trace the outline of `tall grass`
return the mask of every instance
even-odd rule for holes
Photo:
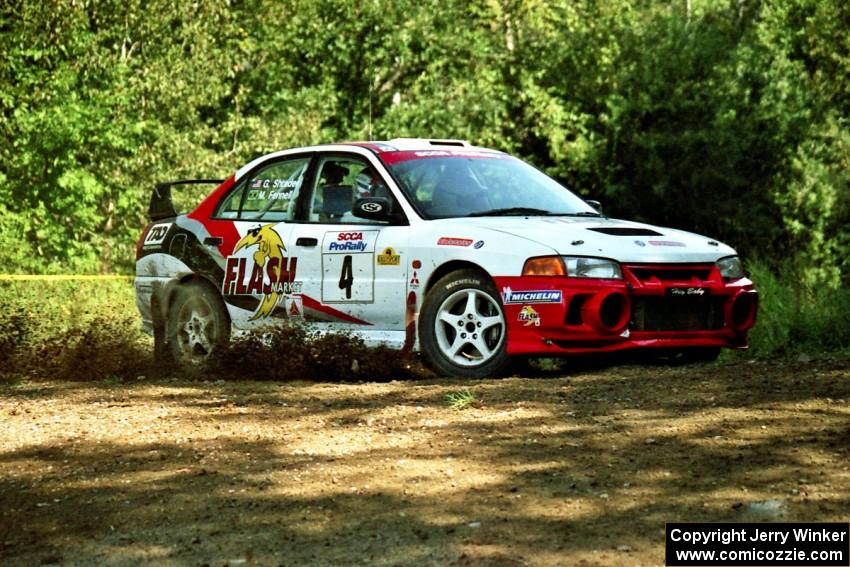
[[[804,284],[802,278],[797,278],[791,269],[774,269],[763,263],[750,264],[751,277],[760,292],[760,306],[757,325],[750,333],[750,355],[761,358],[800,353],[816,355],[832,352],[850,353],[850,289],[843,287],[834,288],[824,285]]]
[[[85,380],[113,377],[125,377],[145,372],[150,365],[148,354],[152,347],[151,339],[141,333],[135,307],[132,282],[125,280],[72,281],[57,280],[53,281],[0,281],[0,372],[8,378],[32,377]]]
[[[113,377],[131,380],[141,374],[175,375],[179,371],[154,363],[152,339],[140,331],[132,284],[128,281],[0,281],[0,379],[15,380],[25,377],[46,379],[87,380]],[[373,380],[428,375],[413,359],[382,349],[367,349],[359,339],[343,335],[317,335],[302,327],[290,327],[259,335],[251,335],[237,339],[200,376],[207,378],[240,378],[288,380],[301,378]],[[850,288],[806,286],[787,272],[773,269],[764,264],[755,263],[750,266],[751,276],[760,292],[761,302],[757,326],[750,332],[751,350],[744,356],[764,358],[804,354],[818,356],[828,353],[850,354]]]
[[[60,281],[0,281],[0,380],[13,381],[25,378],[76,380],[94,380],[107,378],[134,379],[140,375],[173,376],[207,379],[256,379],[279,380],[314,379],[337,380],[379,380],[428,375],[412,358],[383,348],[368,349],[361,339],[343,334],[320,335],[303,326],[285,326],[236,338],[204,368],[187,371],[153,360],[153,340],[141,332],[132,283],[128,281]]]

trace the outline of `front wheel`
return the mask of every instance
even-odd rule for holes
[[[175,362],[185,368],[196,368],[208,360],[212,353],[228,343],[230,336],[230,322],[222,299],[210,287],[199,282],[191,282],[178,287],[169,306],[166,329],[167,345]]]
[[[489,278],[474,270],[460,270],[441,278],[426,295],[419,319],[419,336],[423,354],[430,365],[443,375],[461,378],[480,378],[497,375],[503,372],[508,362],[506,350],[507,330],[503,309],[495,288]]]

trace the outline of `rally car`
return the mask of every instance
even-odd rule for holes
[[[145,330],[154,335],[157,352],[187,365],[202,362],[235,333],[298,320],[322,332],[348,332],[367,342],[418,352],[441,374],[456,377],[496,376],[514,356],[553,356],[632,349],[665,349],[700,359],[715,358],[721,347],[747,348],[747,332],[755,323],[759,297],[734,250],[721,242],[691,233],[604,217],[595,202],[586,202],[532,166],[505,153],[454,140],[396,139],[388,141],[333,144],[285,150],[254,159],[223,181],[193,180],[164,183],[155,187],[150,204],[151,221],[137,243],[136,297]],[[177,214],[170,190],[185,183],[219,184],[192,212]]]

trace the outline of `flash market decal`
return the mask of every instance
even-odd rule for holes
[[[532,307],[527,305],[522,307],[518,315],[518,320],[524,323],[524,326],[540,326],[540,318],[539,313]]]
[[[301,287],[296,283],[292,283],[296,275],[297,258],[289,258],[285,257],[286,249],[281,238],[271,224],[251,229],[235,246],[231,255],[227,259],[222,290],[223,295],[263,295],[263,300],[249,320],[254,320],[267,317],[271,314],[281,297],[294,291],[293,287]],[[257,248],[250,257],[239,257],[234,255],[241,249]]]
[[[386,247],[382,253],[377,255],[377,262],[379,265],[396,266],[400,265],[400,255],[396,254],[395,250],[391,247]]]

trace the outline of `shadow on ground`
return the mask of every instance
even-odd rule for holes
[[[684,367],[584,366],[565,376],[458,382],[434,380],[362,384],[156,381],[23,384],[3,389],[1,410],[7,427],[0,456],[0,555],[4,564],[131,564],[146,562],[193,565],[249,564],[268,565],[524,565],[662,563],[665,521],[845,520],[850,501],[850,405],[850,363],[844,359],[805,364],[715,364]],[[467,388],[481,405],[461,412],[447,407],[445,394]],[[780,502],[773,516],[761,517],[749,505],[769,498]]]

